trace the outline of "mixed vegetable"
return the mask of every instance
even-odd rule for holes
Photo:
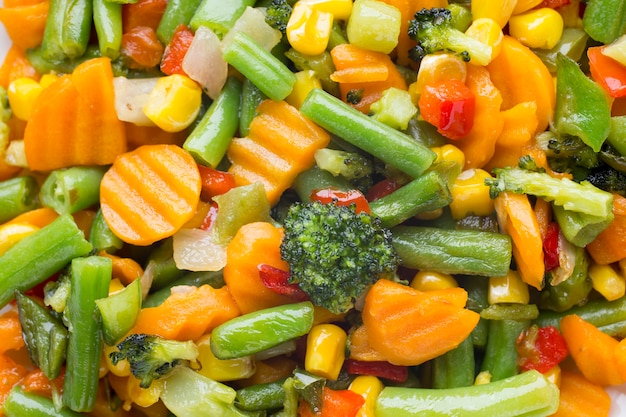
[[[609,416],[613,407],[607,389],[626,384],[626,4],[613,0],[4,0],[0,18],[12,42],[0,71],[0,414],[10,416],[182,417],[187,416],[364,417],[445,416]]]

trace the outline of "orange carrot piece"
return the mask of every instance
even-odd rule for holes
[[[143,145],[170,144],[182,146],[186,138],[186,131],[174,132],[167,132],[156,126],[138,126],[132,123],[125,123],[126,136],[129,150],[132,150]]]
[[[220,324],[241,314],[227,287],[217,289],[205,284],[196,288],[192,286],[188,291],[174,292],[159,306],[142,309],[130,333],[142,333],[158,335],[168,339],[185,341],[186,340],[196,340]]]
[[[130,31],[134,28],[142,26],[151,28],[156,31],[167,5],[167,0],[140,0],[133,4],[124,4],[122,10],[123,32],[126,33]]]
[[[626,241],[626,198],[614,193],[613,204],[613,210],[614,218],[607,228],[602,231],[592,242],[587,245],[587,250],[596,263],[601,264],[609,264],[620,260],[626,258],[626,244],[623,243]]]
[[[72,214],[72,216],[79,229],[82,231],[84,236],[88,237],[90,232],[91,227],[96,214],[95,210],[85,209]]]
[[[51,381],[51,380],[47,378],[41,369],[37,368],[27,373],[20,383],[21,388],[26,392],[28,392],[47,397],[48,398],[52,398],[53,386],[57,392],[62,392],[63,385],[65,374],[63,371],[58,377]]]
[[[5,354],[0,354],[0,404],[2,404],[13,386],[18,383],[28,372],[27,368],[15,361]]]
[[[17,216],[6,223],[6,224],[15,223],[27,223],[37,227],[41,228],[47,225],[53,221],[58,217],[58,213],[51,208],[47,207],[43,207],[28,211]]]
[[[49,1],[43,1],[36,3],[27,5],[12,7],[4,7],[0,8],[0,20],[6,29],[7,33],[13,44],[25,50],[40,45],[42,41],[45,25],[47,19],[49,6]]]
[[[349,357],[356,360],[369,362],[376,361],[387,361],[386,357],[374,349],[369,342],[368,332],[364,325],[361,325],[349,333],[349,340],[350,352]]]
[[[615,348],[615,365],[623,380],[626,381],[626,339],[622,339]]]
[[[27,58],[24,51],[16,45],[12,45],[7,52],[7,53],[0,69],[0,86],[7,88],[12,81],[18,78],[26,77],[34,79],[38,81],[40,79],[40,75],[30,63]]]
[[[103,256],[112,259],[112,278],[117,278],[126,286],[143,275],[143,268],[134,259],[122,257],[108,253],[104,251],[100,251],[99,256]]]
[[[117,156],[126,151],[126,140],[124,124],[118,119],[114,103],[113,76],[110,59],[106,58],[94,58],[79,65],[72,74],[61,77],[42,91],[35,103],[31,118],[27,124],[24,136],[25,153],[30,169],[37,171],[44,171],[76,165],[104,165],[111,164]]]
[[[369,344],[390,362],[397,365],[413,366],[423,363],[456,347],[467,338],[478,322],[479,314],[449,302],[442,293],[434,295],[381,278],[372,287],[367,294],[362,314],[364,325],[367,331]]]
[[[558,411],[551,417],[605,417],[609,415],[611,404],[611,400],[609,395],[602,387],[587,380],[583,375],[571,371],[561,370],[561,376],[559,406]]]
[[[172,235],[194,216],[200,195],[201,181],[197,165],[190,154],[178,146],[166,145],[146,145],[119,156],[104,176],[100,186],[101,208],[105,220],[113,232],[123,241],[137,245],[148,245]]]
[[[224,279],[234,299],[243,314],[262,309],[294,302],[290,298],[272,291],[263,284],[259,274],[259,265],[266,264],[284,270],[288,270],[288,264],[280,258],[280,244],[283,238],[283,229],[266,222],[254,222],[242,226],[227,246],[227,263],[223,271]]]
[[[619,385],[625,382],[615,365],[615,354],[619,341],[604,333],[595,326],[574,314],[562,318],[560,324],[561,333],[565,339],[569,352],[581,373],[591,382],[601,386]]]
[[[527,195],[508,192],[502,192],[494,201],[498,221],[502,230],[512,238],[513,255],[519,272],[524,282],[540,290],[543,285],[543,278],[545,272],[542,235],[538,222]]]
[[[384,91],[392,87],[404,90],[408,88],[405,79],[387,54],[363,49],[351,44],[340,44],[332,49],[330,53],[337,72],[333,76],[339,77],[339,86],[342,100],[347,101],[348,92],[360,91],[360,101],[352,105],[361,112],[368,113],[371,104],[379,99]],[[387,68],[387,77],[381,80],[379,71],[372,68]]]
[[[289,188],[299,173],[313,166],[315,162],[314,155],[315,151],[328,145],[330,138],[329,134],[302,115],[298,109],[283,101],[264,100],[257,108],[257,115],[250,124],[248,136],[241,138],[234,138],[231,143],[226,153],[232,164],[228,171],[233,174],[238,185],[246,185],[256,182],[260,182],[264,185],[269,202],[273,205],[277,202],[284,191]]]
[[[6,351],[19,349],[24,346],[24,341],[22,335],[22,329],[18,316],[7,315],[0,317],[0,354],[4,354]]]

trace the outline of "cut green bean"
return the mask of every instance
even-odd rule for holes
[[[89,240],[96,251],[104,250],[108,253],[114,253],[123,247],[124,242],[112,232],[105,220],[101,210],[98,210],[93,220],[89,234]]]
[[[112,262],[110,258],[98,256],[85,257],[73,259],[71,265],[70,286],[70,294],[68,298],[66,309],[70,329],[67,353],[66,368],[63,389],[63,404],[72,410],[81,412],[93,410],[97,394],[100,362],[103,344],[102,339],[102,326],[96,303],[97,299],[107,297],[112,273]]]
[[[202,0],[168,0],[167,5],[156,31],[157,37],[164,45],[169,44],[176,29],[181,24],[189,24],[201,1]]]
[[[35,286],[62,269],[73,259],[87,254],[92,250],[92,246],[84,237],[82,232],[76,225],[72,217],[68,215],[62,215],[48,225],[25,237],[8,249],[0,258],[0,307],[5,305],[14,298],[14,292],[18,290],[23,292]]]
[[[53,401],[46,397],[30,392],[25,392],[17,383],[9,392],[3,403],[2,408],[3,413],[7,417],[79,417],[84,415],[66,408],[57,409]]]
[[[412,417],[422,415],[433,417],[461,416],[466,417],[543,417],[551,415],[557,411],[559,403],[559,388],[540,373],[533,370],[491,383],[464,387],[437,390],[433,389],[394,387],[385,387],[377,399],[374,414],[378,417]]]
[[[105,343],[110,346],[114,345],[122,339],[132,328],[141,309],[142,303],[142,292],[141,279],[136,279],[120,291],[103,298],[95,300],[102,319],[102,332]]]
[[[89,207],[98,203],[99,199],[99,184],[106,171],[104,167],[95,167],[78,166],[70,168],[55,170],[50,173],[42,185],[40,192],[40,199],[43,205],[52,208],[60,214],[72,214],[76,212]]]
[[[283,387],[285,379],[282,379],[272,382],[253,385],[239,389],[235,401],[235,405],[239,408],[246,411],[252,411],[273,410],[282,408],[285,400],[285,391]]]
[[[516,342],[520,334],[530,326],[530,320],[512,320],[504,319],[502,320],[491,320],[489,323],[489,334],[484,358],[481,366],[481,370],[490,372],[492,382],[510,377],[518,373],[518,354],[516,348]]]
[[[242,32],[237,32],[233,37],[231,41],[225,48],[223,52],[224,60],[235,68],[258,87],[261,92],[273,100],[280,101],[287,97],[291,92],[296,81],[296,76],[291,70],[270,52],[261,47],[249,36]]]
[[[330,132],[387,163],[401,170],[414,178],[418,177],[428,169],[437,157],[433,151],[399,131],[373,119],[353,108],[339,99],[320,89],[314,89],[309,94],[299,110],[307,117]]]
[[[447,183],[442,176],[435,172],[431,171],[422,175],[391,193],[370,203],[370,208],[372,215],[380,218],[382,222],[383,227],[390,228],[404,222],[417,214],[422,212],[435,210],[446,206],[452,201],[452,197],[448,188]]]
[[[229,77],[221,93],[211,104],[209,108],[183,144],[183,148],[189,152],[197,162],[216,168],[223,158],[231,141],[239,126],[239,113],[242,85],[240,81],[233,77]]]
[[[244,137],[248,135],[251,121],[255,117],[257,113],[256,111],[258,106],[263,100],[267,98],[251,81],[246,78],[242,84],[241,103],[240,107],[239,126],[239,134]]]
[[[470,386],[474,384],[475,369],[474,346],[471,337],[466,339],[457,347],[433,359],[432,368],[433,366],[433,388],[440,389],[462,387]]]
[[[539,314],[539,310],[536,304],[519,304],[513,303],[507,304],[501,303],[503,304],[493,304],[484,309],[480,312],[481,318],[488,320],[533,320],[537,318]]]
[[[221,38],[231,29],[238,18],[242,15],[246,8],[254,6],[256,0],[203,0],[198,7],[190,22],[190,27],[195,31],[201,26],[205,26],[209,28]]]
[[[61,46],[65,56],[71,59],[80,57],[85,53],[90,38],[93,19],[93,4],[91,0],[65,0],[64,15],[61,38]]]
[[[194,286],[198,287],[202,285],[207,284],[215,288],[221,288],[224,284],[222,271],[198,271],[196,272],[188,272],[181,277],[173,281],[168,283],[162,288],[149,294],[147,298],[143,301],[142,308],[159,306],[165,299],[171,295],[171,289],[176,286]]]
[[[50,0],[50,3],[41,46],[41,56],[45,61],[56,62],[62,61],[66,58],[62,46],[62,31],[63,29],[65,8],[66,0]]]
[[[114,60],[119,57],[122,38],[122,4],[107,0],[93,0],[93,16],[94,24],[97,35],[99,47],[101,54]]]
[[[488,299],[488,278],[484,277],[466,276],[458,276],[457,280],[460,286],[466,290],[468,294],[468,300],[465,307],[480,314],[483,310],[489,306]],[[481,318],[471,334],[472,341],[475,347],[483,349],[486,345],[488,336],[488,321],[482,318]]]
[[[35,178],[31,176],[19,176],[0,182],[0,223],[4,223],[20,214],[38,207],[39,203],[38,196],[39,190],[39,186]]]
[[[454,274],[459,274],[489,276],[505,276],[509,269],[512,253],[511,241],[508,235],[472,230],[447,230],[429,227],[413,226],[398,226],[392,229],[393,239],[393,244],[404,266],[410,268]]]

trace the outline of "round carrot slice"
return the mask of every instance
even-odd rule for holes
[[[102,179],[100,187],[101,210],[105,220],[113,232],[125,242],[137,245],[148,245],[172,235],[184,225],[194,215],[199,199],[201,188],[201,181],[198,168],[192,156],[180,147],[173,145],[161,144],[159,145],[145,145],[118,157]]]

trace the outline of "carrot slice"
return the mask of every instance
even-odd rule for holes
[[[63,76],[44,89],[36,100],[31,118],[28,122],[24,134],[25,153],[30,169],[37,171],[46,171],[76,165],[110,165],[118,155],[126,151],[126,138],[124,124],[118,119],[114,103],[113,76],[110,60],[106,58],[94,58],[79,65],[72,74]]]
[[[13,44],[25,50],[40,45],[42,41],[45,25],[47,19],[49,6],[49,1],[42,1],[37,3],[13,7],[4,7],[0,8],[0,20],[6,29],[7,33]]]
[[[9,393],[12,387],[16,384],[28,373],[28,369],[15,361],[10,357],[0,353],[0,404],[2,404]]]
[[[0,317],[0,353],[2,354],[9,350],[19,349],[24,346],[24,341],[22,337],[22,330],[19,318],[20,317],[8,315],[6,316]]]
[[[602,231],[587,247],[589,253],[596,263],[601,264],[607,264],[619,261],[626,258],[626,246],[624,243],[626,240],[626,198],[614,193],[613,206],[613,210],[614,218],[607,228]]]
[[[611,406],[611,400],[609,395],[602,387],[587,380],[583,375],[571,371],[561,370],[561,376],[559,406],[557,413],[553,414],[552,417],[577,417],[581,416],[592,417],[601,417],[608,416]]]
[[[47,225],[53,221],[58,217],[58,213],[53,209],[49,207],[42,207],[22,213],[6,223],[6,224],[15,223],[27,223],[37,227],[41,228]]]
[[[132,151],[120,155],[104,176],[100,186],[101,208],[105,220],[113,232],[123,241],[137,245],[148,245],[172,235],[194,216],[200,195],[201,181],[197,166],[192,156],[179,146],[163,144],[142,146]]]
[[[8,88],[9,84],[15,79],[25,77],[34,79],[38,81],[40,79],[40,75],[30,63],[26,56],[24,51],[16,45],[12,45],[7,52],[7,53],[0,69],[0,85],[5,88]]]

